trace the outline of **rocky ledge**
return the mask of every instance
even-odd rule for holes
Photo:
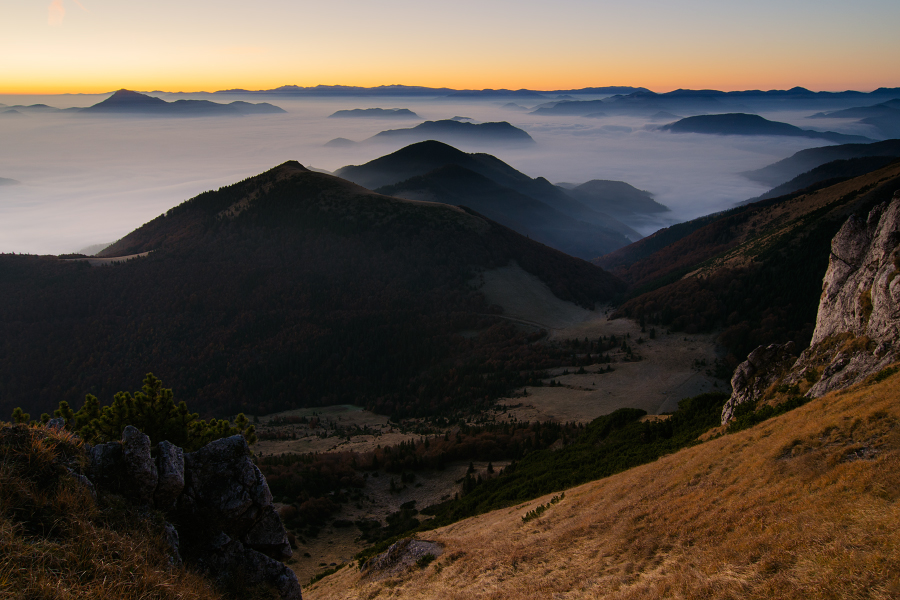
[[[224,584],[238,575],[246,586],[271,585],[287,600],[301,600],[301,588],[294,573],[281,562],[292,555],[286,532],[272,502],[272,496],[264,476],[252,462],[246,440],[240,435],[216,440],[191,454],[164,440],[152,449],[149,437],[132,426],[126,426],[121,442],[111,442],[87,448],[89,461],[86,477],[78,477],[93,492],[122,494],[136,504],[159,510],[166,516],[173,563],[184,561]]]
[[[832,241],[829,266],[825,276],[812,343],[797,359],[792,358],[794,345],[759,347],[737,369],[732,380],[733,393],[723,410],[722,425],[727,424],[733,416],[736,407],[747,402],[757,402],[772,396],[776,387],[798,390],[806,387],[805,396],[813,398],[860,382],[900,359],[900,229],[900,190],[890,202],[874,207],[865,219],[854,216],[849,218]]]

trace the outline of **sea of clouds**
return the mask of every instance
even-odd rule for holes
[[[462,116],[479,121],[507,121],[529,132],[537,144],[516,148],[483,145],[458,145],[467,152],[488,152],[533,177],[542,176],[553,182],[581,183],[593,179],[622,180],[654,194],[655,199],[673,210],[639,228],[646,235],[665,225],[722,210],[767,190],[739,175],[742,171],[757,169],[805,148],[825,145],[824,141],[801,138],[722,136],[662,133],[645,119],[618,117],[593,118],[540,116],[504,107],[505,101],[486,100],[466,102],[430,99],[380,98],[303,99],[283,97],[196,96],[224,103],[237,99],[253,102],[267,101],[286,109],[286,114],[228,117],[177,118],[88,116],[75,113],[28,113],[0,116],[0,177],[19,181],[19,185],[0,185],[0,252],[54,254],[77,251],[93,244],[112,242],[174,206],[206,190],[231,184],[288,160],[331,171],[348,164],[359,164],[401,148],[401,143],[361,144],[346,148],[330,148],[323,145],[337,136],[360,141],[386,129],[411,127],[419,121],[390,119],[328,119],[335,110],[358,108],[409,108],[427,121]],[[68,95],[40,97],[0,96],[0,103],[8,105],[43,103],[59,108],[89,106],[109,96]],[[807,112],[777,114],[777,119],[808,128]],[[530,108],[539,102],[518,102]],[[170,101],[177,96],[159,94]]]

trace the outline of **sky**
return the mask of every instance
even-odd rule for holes
[[[644,86],[659,92],[678,88],[751,89],[784,89],[798,85],[816,90],[871,89],[900,86],[900,36],[896,35],[900,4],[895,0],[758,0],[754,2],[725,0],[555,0],[458,0],[452,3],[421,0],[337,0],[313,2],[298,0],[155,0],[1,0],[0,13],[0,94],[101,93],[121,88],[170,91],[210,91],[233,88],[268,89],[283,85],[420,85],[433,87],[563,89],[612,85]]]

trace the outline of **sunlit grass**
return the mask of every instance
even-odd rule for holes
[[[305,590],[305,598],[483,598],[498,599],[579,598],[649,599],[660,598],[900,598],[900,451],[900,375],[894,374],[879,382],[827,396],[741,432],[720,437],[618,475],[566,491],[565,499],[537,518],[524,523],[521,516],[550,500],[550,496],[474,518],[428,533],[427,538],[445,544],[445,553],[427,568],[385,580],[361,579],[355,569],[344,569]]]

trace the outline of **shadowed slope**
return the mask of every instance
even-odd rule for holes
[[[439,141],[430,140],[408,146],[391,154],[378,158],[360,166],[347,166],[337,170],[335,174],[373,189],[402,182],[413,177],[422,176],[447,165],[457,165],[491,180],[496,184],[545,203],[551,208],[575,219],[608,228],[634,239],[640,237],[638,233],[606,214],[592,209],[571,197],[564,189],[555,186],[542,177],[532,178],[491,155],[482,153],[465,153]]]
[[[502,267],[513,261],[545,283],[559,298],[589,307],[622,291],[623,284],[603,270],[537,243],[475,213],[443,204],[407,200],[376,194],[353,183],[289,162],[245,181],[194,197],[128,235],[103,252],[103,256],[150,254],[101,269],[48,257],[0,255],[0,352],[10,359],[0,362],[0,411],[19,405],[36,415],[64,399],[76,403],[88,391],[98,396],[111,395],[151,369],[205,414],[264,413],[300,406],[355,403],[395,416],[464,413],[486,405],[518,383],[524,373],[556,362],[552,352],[498,318],[470,282],[478,270]]]
[[[414,177],[396,184],[378,188],[379,192],[400,197],[433,201],[468,207],[516,231],[573,256],[588,259],[607,253],[630,242],[620,231],[629,229],[625,225],[611,219],[609,224],[618,226],[615,231],[612,227],[602,227],[574,219],[529,196],[500,185],[475,172],[455,164],[451,164],[420,176]],[[633,237],[640,237],[634,231]]]

